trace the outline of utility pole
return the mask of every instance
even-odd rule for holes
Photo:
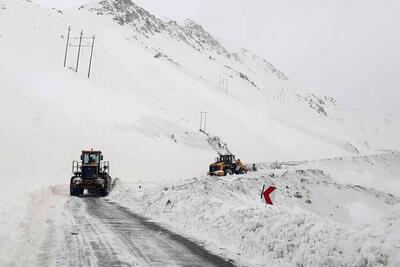
[[[286,102],[286,92],[284,88],[282,89],[278,89],[277,93],[276,98],[278,101],[283,103]]]
[[[65,52],[64,63],[64,67],[66,67],[67,56],[69,44],[69,41],[71,28],[69,25],[68,30],[67,36],[66,47]]]
[[[206,132],[207,116],[207,113],[205,113],[204,126],[204,132]]]
[[[203,112],[200,112],[200,116],[201,114],[200,119],[200,125],[199,129],[201,132],[202,128],[202,124],[203,116]]]
[[[95,35],[93,35],[92,40],[91,52],[90,57],[89,65],[88,74],[88,80],[90,77],[91,68],[93,53],[95,39]]]
[[[219,82],[218,87],[219,91],[225,92],[227,96],[228,94],[228,78],[220,75],[219,78]]]
[[[83,31],[81,31],[79,39],[78,53],[77,57],[77,61],[75,71],[76,73],[78,70],[79,60],[80,56],[81,42],[82,44]]]
[[[202,112],[204,111],[200,112],[201,116],[200,117],[200,131],[205,133],[206,132],[207,116],[207,112]]]
[[[81,50],[81,49],[86,48],[91,48],[88,68],[87,77],[90,78],[92,65],[94,51],[95,35],[91,37],[87,37],[83,36],[83,31],[82,29],[79,36],[71,36],[71,27],[68,27],[67,41],[66,46],[64,60],[64,67],[66,67],[68,58],[67,54],[70,47],[77,47],[78,49],[75,71],[76,73],[78,72]],[[71,39],[75,40],[79,39],[79,44],[75,44],[75,42],[70,43]],[[85,40],[87,40],[91,39],[91,44],[90,41]],[[84,43],[81,42],[86,41]]]
[[[229,88],[228,82],[228,78],[224,78],[227,80],[225,80],[226,84],[226,95],[228,95],[228,86]]]

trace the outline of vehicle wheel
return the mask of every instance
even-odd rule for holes
[[[73,182],[76,177],[72,177],[70,181],[70,195],[73,196],[78,196],[82,194],[83,194],[84,189],[75,187]]]
[[[103,188],[100,192],[100,194],[103,198],[104,197],[108,196],[109,192],[109,191],[106,187],[104,190]]]
[[[75,196],[75,194],[74,189],[72,185],[70,185],[70,194],[71,196]]]
[[[77,196],[82,195],[83,195],[84,191],[84,189],[82,188],[78,188],[76,189],[77,193]]]
[[[104,196],[108,196],[109,192],[110,194],[111,183],[110,179],[107,179],[106,182],[105,188],[100,191],[101,196],[106,197]]]
[[[73,196],[77,196],[78,195],[77,191],[72,182],[71,180],[70,187],[70,195]]]

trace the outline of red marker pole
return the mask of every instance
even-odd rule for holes
[[[263,197],[264,190],[265,186],[265,183],[262,188],[260,196],[262,200]]]

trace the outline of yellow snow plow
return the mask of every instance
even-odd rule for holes
[[[225,155],[221,155],[217,158],[215,162],[209,165],[209,170],[208,175],[213,176],[223,176],[235,174],[241,174],[246,173],[248,172],[248,168],[239,160],[241,159],[235,159],[235,156],[231,154],[227,154]]]

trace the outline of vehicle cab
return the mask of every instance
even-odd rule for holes
[[[103,156],[101,151],[95,151],[92,150],[88,151],[82,151],[81,158],[81,166],[82,178],[84,179],[88,179],[96,177],[99,174],[100,170],[100,163],[102,159],[103,161]]]

